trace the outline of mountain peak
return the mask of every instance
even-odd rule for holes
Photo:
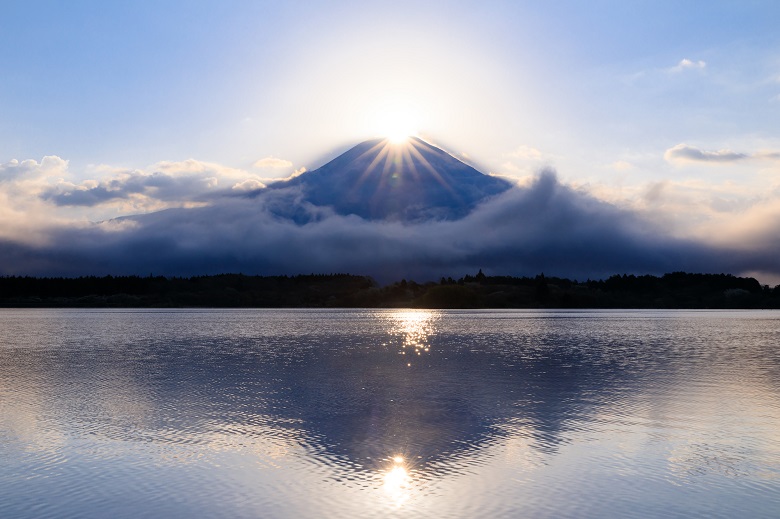
[[[465,216],[482,200],[505,191],[511,184],[503,179],[485,175],[441,149],[417,137],[410,137],[405,141],[396,144],[388,139],[373,139],[362,142],[319,168],[305,173],[291,180],[272,184],[271,189],[300,188],[303,201],[319,206],[329,206],[342,215],[353,214],[369,220],[419,221],[431,219],[452,220]]]

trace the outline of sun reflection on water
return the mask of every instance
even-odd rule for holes
[[[392,458],[393,465],[384,473],[382,489],[396,507],[402,506],[409,498],[411,494],[413,481],[401,455]]]
[[[430,346],[429,339],[433,332],[433,327],[436,316],[433,312],[425,310],[405,310],[392,313],[392,317],[396,322],[395,330],[403,339],[400,352],[401,355],[418,357],[430,352]],[[406,365],[410,367],[413,361],[409,360]]]

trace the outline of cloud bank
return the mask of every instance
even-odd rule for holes
[[[529,275],[541,272],[584,279],[607,276],[616,273],[662,273],[672,271],[738,272],[757,268],[776,269],[777,243],[763,250],[744,251],[670,237],[668,232],[637,214],[595,199],[587,193],[562,185],[552,171],[544,171],[527,187],[516,187],[484,203],[462,220],[409,224],[367,221],[355,216],[339,216],[326,208],[302,205],[296,210],[311,213],[304,226],[278,215],[277,204],[295,204],[295,192],[282,189],[264,191],[260,196],[225,195],[204,207],[178,208],[81,227],[60,228],[41,246],[5,240],[0,271],[4,274],[57,275],[149,274],[190,275],[235,272],[251,274],[283,274],[344,272],[371,275],[383,283],[405,277],[421,280],[483,271],[496,274]]]
[[[254,173],[199,161],[161,162],[140,171],[99,166],[92,171],[100,179],[72,182],[67,161],[51,155],[40,160],[12,161],[0,166],[0,275],[76,276],[81,275],[194,275],[233,272],[262,275],[345,272],[370,275],[382,282],[406,278],[424,280],[484,271],[489,274],[534,275],[540,272],[581,279],[605,277],[616,273],[658,274],[681,270],[696,272],[764,273],[771,279],[780,279],[780,243],[775,230],[780,227],[780,185],[762,195],[738,192],[727,183],[719,187],[684,180],[654,182],[637,194],[636,203],[606,202],[584,188],[576,189],[561,182],[549,168],[502,194],[481,203],[463,219],[407,223],[364,220],[354,215],[337,215],[331,207],[308,204],[294,185],[269,190]],[[666,151],[667,160],[713,163],[772,157],[772,153],[709,152],[683,144]]]

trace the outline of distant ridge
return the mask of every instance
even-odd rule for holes
[[[368,140],[359,144],[322,166],[292,179],[271,184],[269,190],[300,190],[298,201],[321,207],[330,207],[340,215],[356,215],[369,220],[386,220],[408,222],[431,220],[452,220],[464,217],[480,202],[505,191],[511,187],[510,183],[500,178],[486,175],[457,159],[448,153],[416,137],[411,137],[405,142],[396,145],[385,139]]]

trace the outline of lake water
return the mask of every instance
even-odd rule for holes
[[[266,517],[780,517],[780,313],[767,311],[488,311],[306,310],[0,310],[0,518]]]

